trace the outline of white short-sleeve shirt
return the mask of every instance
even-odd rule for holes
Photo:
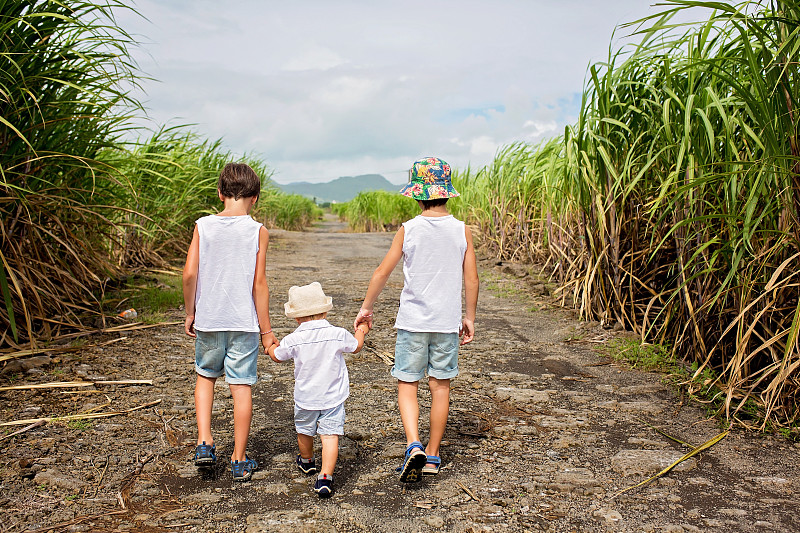
[[[295,379],[294,398],[296,406],[308,410],[319,410],[332,408],[344,402],[349,395],[349,377],[343,353],[352,353],[358,347],[358,340],[346,329],[331,325],[326,319],[308,321],[300,324],[296,330],[282,339],[275,351],[275,357],[282,362],[294,358],[295,368],[294,373]]]

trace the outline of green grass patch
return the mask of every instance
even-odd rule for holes
[[[659,344],[642,344],[638,339],[628,338],[617,338],[611,340],[607,345],[600,349],[600,353],[622,363],[631,368],[647,371],[656,371],[668,373],[680,373],[682,368],[674,358],[668,348]]]
[[[66,425],[70,429],[81,431],[85,431],[90,429],[93,425],[92,421],[83,419],[74,419],[68,421]]]
[[[104,308],[107,315],[117,316],[121,311],[132,308],[136,310],[138,316],[133,320],[148,323],[158,323],[167,320],[169,311],[179,308],[183,304],[182,279],[178,272],[174,275],[158,273],[137,275],[127,279],[119,289],[109,292],[104,302]]]
[[[502,275],[492,271],[478,273],[481,285],[481,289],[490,292],[496,296],[518,302],[523,304],[524,308],[531,312],[535,312],[539,309],[534,303],[530,293],[525,290],[523,282],[517,279],[509,279]]]

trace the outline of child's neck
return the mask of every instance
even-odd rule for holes
[[[437,217],[448,216],[449,214],[448,210],[446,205],[440,205],[424,209],[421,213],[422,216],[431,217]]]
[[[249,214],[255,202],[255,197],[248,197],[236,199],[232,197],[223,197],[222,200],[224,203],[224,209],[217,214],[219,216],[241,216]]]

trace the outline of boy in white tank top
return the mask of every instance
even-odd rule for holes
[[[198,436],[194,459],[195,465],[201,468],[212,468],[216,462],[216,449],[211,430],[211,420],[215,380],[224,374],[230,388],[234,406],[234,445],[231,457],[231,468],[234,481],[248,481],[259,465],[245,454],[252,416],[251,386],[257,381],[256,368],[260,342],[266,350],[277,341],[272,331],[269,314],[269,293],[265,270],[269,237],[267,229],[248,215],[260,195],[261,180],[247,164],[228,163],[223,169],[218,180],[218,195],[225,207],[219,214],[202,217],[197,220],[183,273],[183,290],[186,314],[185,333],[195,339],[195,369],[197,374],[195,401]]]
[[[460,195],[452,186],[450,165],[440,159],[431,157],[416,161],[412,166],[409,182],[400,192],[418,201],[423,213],[404,224],[397,233],[387,254],[372,276],[364,301],[355,321],[355,326],[365,322],[372,328],[374,303],[398,262],[403,259],[404,284],[395,325],[397,337],[392,375],[398,379],[398,405],[407,440],[407,447],[403,463],[399,469],[401,482],[416,482],[423,475],[434,475],[438,473],[441,461],[439,449],[445,429],[449,410],[450,379],[458,374],[458,346],[472,341],[479,288],[476,260],[470,229],[449,214],[446,205],[447,199]],[[418,426],[419,410],[417,395],[419,382],[427,371],[432,400],[431,406],[429,440],[424,448],[420,442]],[[465,288],[466,312],[462,320],[461,285]]]

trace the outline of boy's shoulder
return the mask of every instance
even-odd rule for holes
[[[350,331],[343,327],[338,326],[328,323],[327,322],[324,326],[325,331],[330,335],[334,335],[340,339],[347,338],[348,334],[350,336],[354,335]]]
[[[319,324],[314,327],[306,327],[300,326],[284,337],[281,341],[282,346],[290,347],[307,344],[310,341],[323,339],[327,341],[346,341],[349,337],[353,337],[353,334],[345,328],[333,325],[326,323]]]
[[[434,232],[462,230],[465,226],[465,222],[450,214],[449,215],[437,217],[427,217],[419,215],[407,221],[402,224],[406,235],[410,232],[414,233],[423,234]]]
[[[263,223],[259,222],[249,215],[227,216],[223,216],[212,214],[208,214],[199,217],[194,221],[198,224],[222,224],[226,226],[233,224],[239,225],[239,224],[251,226],[263,226]]]

